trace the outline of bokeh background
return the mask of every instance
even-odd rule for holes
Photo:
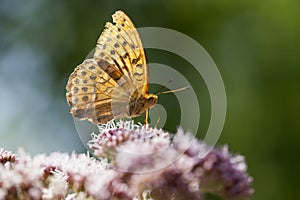
[[[22,147],[32,154],[55,151],[70,152],[74,150],[78,152],[86,151],[77,134],[72,117],[68,112],[68,107],[65,100],[65,85],[69,75],[77,65],[81,63],[89,52],[93,49],[106,21],[111,21],[111,15],[118,9],[124,10],[131,18],[137,27],[153,26],[170,28],[188,35],[200,43],[209,53],[216,63],[222,75],[226,89],[228,105],[226,122],[218,144],[228,144],[231,150],[246,155],[250,175],[254,177],[255,199],[295,199],[300,196],[299,183],[300,178],[299,171],[300,167],[298,151],[300,135],[299,123],[300,111],[300,1],[294,0],[251,1],[215,0],[150,0],[109,0],[105,1],[93,0],[88,1],[32,0],[0,0],[0,146],[15,151],[18,147]],[[206,128],[209,120],[210,104],[207,90],[201,78],[194,76],[187,63],[166,52],[158,52],[150,49],[146,51],[149,61],[163,63],[181,70],[190,80],[201,102],[201,125],[200,135]],[[160,98],[161,104],[173,105],[171,95]],[[176,119],[167,121],[166,129],[176,129]]]

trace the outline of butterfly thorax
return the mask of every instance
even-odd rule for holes
[[[135,96],[137,97],[132,96],[131,100],[129,102],[129,113],[130,117],[133,117],[138,116],[145,112],[145,111],[153,106],[157,103],[158,97],[157,95],[151,94],[142,94],[144,95]]]

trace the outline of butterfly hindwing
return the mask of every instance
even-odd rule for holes
[[[113,90],[117,85],[115,81],[102,69],[99,67],[94,59],[86,59],[83,63],[79,65],[71,75],[68,82],[67,87],[67,93],[66,95],[68,103],[72,106],[70,112],[76,117],[83,120],[87,119],[95,123],[100,121],[96,117],[99,113],[103,113],[104,115],[108,115],[108,113],[111,113],[111,97]],[[112,116],[109,117],[112,119]]]

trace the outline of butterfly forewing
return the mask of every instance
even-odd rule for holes
[[[146,63],[146,58],[142,44],[141,40],[137,31],[130,19],[123,12],[119,11],[118,11],[113,15],[113,19],[116,24],[116,26],[125,32],[127,32],[128,37],[130,38],[132,42],[132,43],[128,45],[130,46],[134,53],[132,57],[131,56],[131,61],[134,66],[132,69],[133,70],[132,72],[137,82],[137,86],[143,88],[143,92],[148,92],[148,87],[147,83],[148,75]],[[135,77],[138,75],[139,73],[139,77]]]
[[[108,22],[106,24],[105,29],[102,33],[97,42],[98,43],[96,48],[95,57],[100,56],[104,56],[103,51],[112,53],[111,56],[113,58],[113,62],[117,62],[121,69],[125,72],[127,76],[133,83],[136,89],[138,89],[141,93],[145,94],[148,90],[147,83],[147,71],[146,60],[144,50],[140,38],[136,29],[130,19],[122,11],[117,11],[112,17],[115,25]]]

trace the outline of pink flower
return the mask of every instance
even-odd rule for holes
[[[0,163],[5,164],[7,162],[11,162],[11,163],[15,162],[17,158],[15,154],[14,154],[10,151],[5,151],[4,149],[0,149]]]
[[[159,129],[153,128],[143,125],[136,125],[132,121],[116,123],[112,122],[99,127],[100,135],[94,134],[88,144],[93,151],[97,159],[85,154],[69,154],[56,152],[49,155],[40,154],[32,157],[20,149],[17,156],[8,151],[0,150],[0,199],[89,199],[104,200],[115,199],[128,200],[132,199],[137,200],[159,200],[204,199],[206,193],[212,193],[228,199],[251,198],[253,191],[251,187],[252,179],[246,172],[247,167],[243,156],[230,154],[227,146],[214,148],[198,140],[190,133],[185,133],[181,129],[174,135]]]
[[[184,133],[182,129],[178,130],[177,134],[173,135],[156,128],[150,128],[146,126],[133,126],[133,124],[121,124],[125,122],[120,122],[117,124],[109,125],[105,127],[101,126],[99,135],[94,135],[93,139],[89,142],[90,147],[95,150],[95,157],[102,157],[109,156],[112,161],[111,168],[124,172],[130,189],[135,194],[142,200],[144,195],[157,199],[203,199],[205,193],[210,192],[221,196],[228,199],[250,198],[253,192],[251,185],[253,179],[246,174],[246,164],[243,156],[229,154],[227,146],[220,148],[214,148],[199,141],[190,133]]]

